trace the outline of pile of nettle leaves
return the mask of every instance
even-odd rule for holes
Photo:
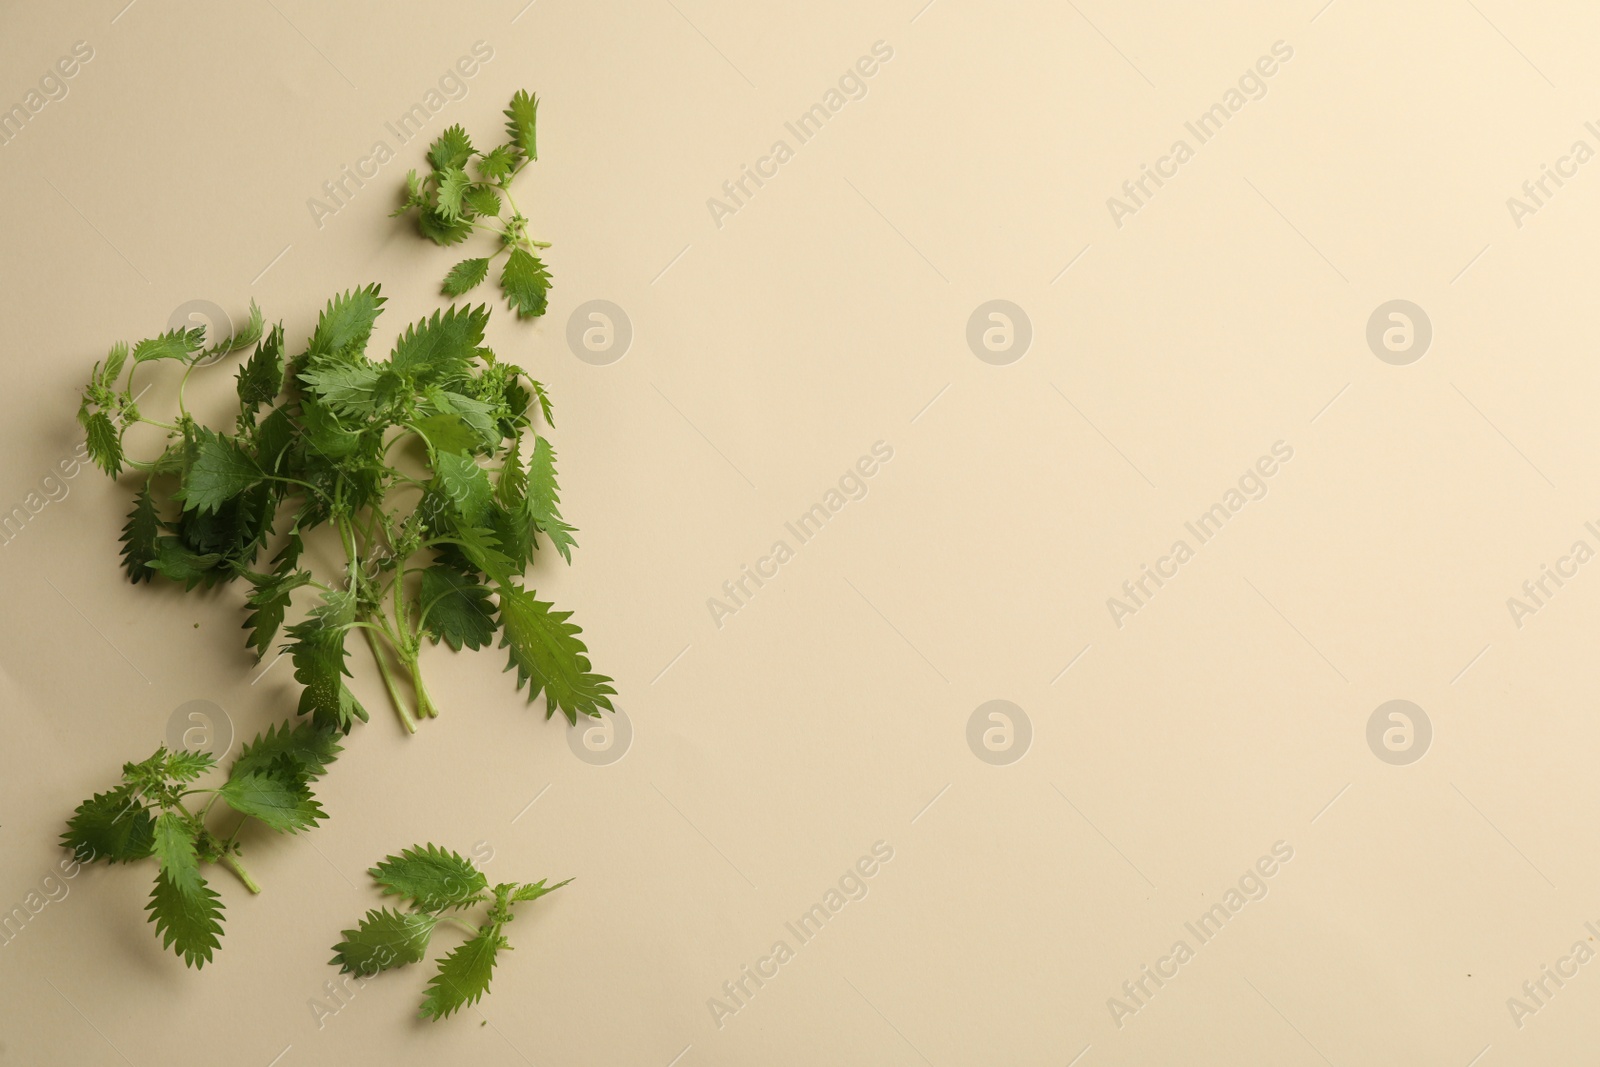
[[[452,307],[408,326],[382,360],[368,352],[384,300],[375,284],[329,300],[302,352],[288,355],[282,323],[268,331],[255,304],[243,329],[207,347],[203,329],[175,330],[130,345],[119,342],[93,370],[78,413],[93,461],[112,478],[132,473],[138,488],[121,538],[123,567],[134,584],[161,575],[190,589],[244,583],[249,646],[261,660],[280,639],[301,686],[298,722],[270,728],[242,749],[221,786],[200,787],[212,757],[162,748],[144,762],[125,764],[121,784],[80,804],[62,840],[80,862],[156,860],[155,885],[147,910],[165,944],[198,969],[220,944],[222,905],[199,871],[219,862],[259,893],[240,861],[239,830],[252,818],[279,833],[309,829],[325,816],[310,788],[341,749],[335,740],[369,715],[347,683],[350,639],[360,630],[405,729],[440,710],[422,678],[423,640],[479,650],[498,635],[529,701],[544,693],[548,718],[559,709],[570,723],[612,709],[610,678],[593,672],[579,627],[524,585],[522,576],[543,543],[570,562],[574,531],[560,513],[555,450],[534,424],[554,425],[545,387],[486,347],[487,308]],[[422,204],[414,177],[406,206],[444,224],[443,234],[457,241],[473,230],[473,216],[497,215],[498,194],[456,176],[474,152],[457,126],[433,145],[429,159],[446,165]],[[186,405],[190,376],[248,348],[236,379],[237,409],[231,425],[207,426]],[[501,236],[510,258],[501,281],[519,315],[542,315],[549,278],[541,263],[529,275],[524,220],[516,213]],[[501,191],[533,155],[536,100],[520,92],[507,112],[510,143],[480,158],[480,167]],[[497,888],[482,948],[481,995],[510,903],[542,893],[540,884]],[[174,412],[155,419],[140,407],[141,377],[168,367],[181,368]],[[433,921],[409,918],[386,927],[413,940],[388,947],[407,963]],[[430,997],[425,1013],[440,1018],[462,1004],[453,987]],[[455,882],[472,887],[449,908],[486,898],[487,887],[457,871]],[[141,459],[130,452],[141,437],[157,442]],[[424,892],[419,909],[438,902]]]

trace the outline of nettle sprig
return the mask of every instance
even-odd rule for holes
[[[538,98],[519,89],[505,111],[507,142],[485,152],[476,150],[460,125],[448,127],[428,150],[429,174],[420,178],[416,169],[408,172],[406,200],[391,216],[400,216],[416,209],[419,232],[442,247],[460,244],[480,229],[498,235],[500,247],[488,257],[465,259],[452,268],[442,285],[443,294],[454,297],[463,295],[485,281],[492,263],[504,252],[507,257],[498,278],[507,301],[521,319],[545,314],[552,279],[537,252],[551,244],[531,238],[527,220],[512,197],[509,186],[528,164],[537,160],[536,126]],[[478,175],[475,180],[468,170],[469,164]]]
[[[206,349],[202,330],[174,331],[132,346],[118,345],[93,372],[80,411],[92,459],[111,476],[131,469],[142,477],[121,539],[124,569],[134,584],[160,574],[190,589],[243,579],[248,585],[247,643],[261,659],[282,631],[302,691],[298,710],[320,728],[346,732],[369,715],[348,686],[348,637],[364,633],[390,698],[407,731],[438,711],[419,666],[424,639],[477,650],[498,634],[530,702],[544,692],[547,718],[560,709],[570,723],[612,709],[610,678],[593,672],[578,628],[521,580],[543,538],[570,563],[574,529],[560,515],[555,449],[533,426],[534,410],[553,424],[545,387],[483,345],[488,309],[454,307],[408,326],[385,360],[371,360],[366,351],[384,300],[375,284],[329,301],[304,352],[286,359],[282,323],[261,339],[258,310],[240,336]],[[231,433],[204,426],[186,410],[183,387],[195,369],[222,350],[232,351],[256,347],[237,375],[238,412]],[[173,422],[150,419],[134,403],[135,373],[147,363],[170,360],[185,366]],[[126,455],[127,430],[143,423],[165,431],[165,445],[147,460]],[[344,558],[330,574],[314,565],[306,538],[322,527]],[[283,625],[295,600],[312,601],[297,623]],[[255,559],[276,544],[269,566],[258,571]]]
[[[253,819],[274,831],[291,834],[314,827],[326,815],[309,788],[341,750],[332,732],[305,722],[270,728],[242,749],[221,785],[209,789],[195,784],[216,765],[209,753],[169,752],[164,746],[143,762],[124,764],[121,784],[78,805],[61,842],[79,862],[131,863],[154,858],[158,866],[147,912],[164,944],[197,970],[212,959],[222,933],[223,904],[201,873],[203,864],[220,864],[231,870],[253,894],[261,890],[240,862],[239,833]],[[213,809],[218,806],[241,817],[225,832],[213,828]]]
[[[438,1020],[477,1002],[487,992],[499,952],[512,950],[503,931],[513,921],[515,905],[534,900],[569,883],[570,879],[548,886],[546,880],[530,883],[502,883],[490,888],[485,875],[461,855],[428,843],[403,850],[399,856],[390,856],[369,871],[387,895],[396,895],[411,904],[409,912],[391,908],[370,909],[355,929],[345,930],[330,963],[366,979],[385,970],[423,961],[435,929],[441,924],[458,925],[470,938],[439,960],[421,1005],[421,1016]],[[489,906],[481,924],[474,924],[452,912],[488,901]]]

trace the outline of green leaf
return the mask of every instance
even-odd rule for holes
[[[535,883],[530,883],[519,885],[509,898],[513,902],[529,901],[554,891],[570,883],[573,880],[569,878],[553,885],[546,885],[547,880],[543,879]]]
[[[301,426],[304,441],[315,454],[329,460],[336,460],[348,456],[361,445],[361,436],[359,431],[346,427],[332,409],[316,399],[308,397],[302,399],[300,406]]]
[[[151,493],[148,479],[136,495],[135,502],[121,535],[123,565],[130,581],[135,584],[149,580],[153,573],[148,565],[157,558],[157,539],[161,533],[162,527]]]
[[[347,355],[364,349],[385,301],[377,284],[372,284],[362,289],[349,291],[330,300],[320,317],[310,345],[310,352],[327,355]]]
[[[444,492],[467,524],[476,525],[483,516],[493,496],[493,489],[486,471],[478,465],[472,456],[456,452],[444,452],[433,455],[431,462]]]
[[[304,687],[298,709],[300,714],[310,716],[313,723],[325,729],[349,732],[355,717],[365,722],[368,716],[342,679],[351,674],[346,666],[346,637],[356,609],[355,596],[347,591],[331,591],[323,593],[323,604],[312,611],[308,618],[288,628],[287,633],[292,640],[287,647],[295,667],[295,677]]]
[[[109,792],[95,795],[78,806],[61,837],[62,846],[72,851],[79,864],[103,860],[110,863],[125,863],[151,856],[154,845],[154,820],[131,786],[124,786]]]
[[[284,382],[283,340],[285,335],[280,322],[268,335],[238,372],[236,388],[244,412],[251,415],[259,405],[272,403],[281,392]]]
[[[256,302],[252,299],[246,323],[243,328],[233,333],[228,337],[220,339],[206,350],[207,355],[214,357],[232,353],[255,344],[261,339],[264,327],[262,312]]]
[[[494,405],[464,394],[435,386],[429,388],[426,395],[429,403],[436,411],[458,415],[473,430],[478,439],[477,446],[484,449],[492,449],[501,439],[500,428],[496,419]]]
[[[202,513],[218,510],[222,505],[262,480],[263,475],[251,456],[242,449],[236,439],[223,436],[203,427],[196,429],[195,456],[177,496],[182,499],[185,511],[198,509]]]
[[[336,363],[300,373],[299,379],[312,392],[338,413],[359,416],[372,415],[382,400],[393,392],[393,375],[384,367],[372,363],[349,364]],[[385,382],[385,375],[392,380]]]
[[[174,812],[163,812],[154,822],[153,851],[159,863],[162,876],[173,889],[184,896],[191,897],[199,895],[204,882],[199,873],[199,863],[193,829],[184,815]]]
[[[516,163],[516,152],[510,145],[501,145],[480,157],[476,164],[484,180],[503,184],[509,178]]]
[[[498,924],[489,924],[479,934],[455,949],[440,962],[438,970],[429,983],[421,1011],[422,1016],[438,1020],[446,1017],[463,1007],[475,1004],[488,989],[498,950],[507,944]]]
[[[460,125],[453,125],[444,131],[431,147],[428,154],[429,161],[437,172],[463,168],[473,154],[473,148],[467,134]]]
[[[483,339],[489,316],[487,308],[481,305],[476,308],[451,308],[444,312],[435,311],[431,317],[410,325],[397,341],[389,363],[394,371],[421,383],[444,379],[465,373],[470,366]]]
[[[216,762],[213,756],[203,751],[192,752],[179,750],[166,752],[162,772],[170,780],[177,783],[188,783],[197,779],[206,771],[215,766]]]
[[[503,635],[500,647],[510,649],[507,670],[516,668],[518,689],[527,683],[530,703],[543,690],[547,695],[547,719],[559,708],[575,726],[579,714],[598,717],[601,709],[612,710],[610,678],[592,672],[585,644],[578,638],[581,628],[567,621],[572,612],[550,610],[552,604],[540,601],[514,583],[506,582],[497,586]]]
[[[186,894],[172,884],[163,871],[157,875],[155,886],[146,908],[163,941],[163,947],[172,948],[185,960],[186,965],[199,969],[212,960],[214,951],[219,947],[223,909],[217,894],[206,885],[203,879],[198,879],[198,891]]]
[[[548,439],[537,437],[529,474],[529,483],[525,501],[527,517],[548,537],[567,563],[571,564],[571,549],[577,545],[571,534],[576,530],[564,521],[559,510],[559,489],[555,467],[555,453]]]
[[[542,262],[521,247],[512,249],[500,279],[502,289],[510,305],[521,318],[541,316],[546,312],[551,278]]]
[[[463,645],[475,650],[484,646],[492,640],[497,624],[494,618],[495,608],[488,598],[488,590],[452,568],[436,564],[423,572],[419,597],[425,627],[436,643],[442,639],[458,652]]]
[[[298,533],[291,533],[288,540],[276,558],[274,572],[268,576],[255,576],[250,579],[255,589],[246,597],[251,610],[242,626],[252,631],[246,645],[256,649],[258,662],[268,651],[282,622],[293,591],[309,583],[313,577],[308,571],[296,569],[303,542]]]
[[[536,127],[538,99],[524,90],[518,90],[511,99],[510,106],[505,110],[507,136],[529,160],[537,160]]]
[[[404,913],[389,909],[370,909],[356,929],[342,931],[344,940],[334,946],[335,956],[328,962],[340,966],[341,972],[369,976],[385,970],[421,961],[425,957],[428,944],[434,928],[440,920],[436,916],[417,913]]]
[[[276,831],[293,833],[315,826],[326,814],[304,783],[262,770],[232,777],[221,787],[220,793],[229,806],[239,813],[259,820]]]
[[[443,285],[443,294],[454,297],[462,295],[480,284],[486,276],[489,262],[488,258],[469,258],[458,263],[448,274]]]
[[[176,329],[140,342],[133,347],[132,356],[136,363],[165,359],[187,360],[190,354],[199,351],[203,343],[204,330],[201,326],[190,330]]]
[[[467,425],[461,416],[454,414],[435,414],[417,421],[411,426],[424,437],[434,452],[467,453],[480,445],[480,435]]]
[[[384,895],[395,895],[411,900],[420,910],[431,911],[462,907],[486,898],[487,882],[485,876],[468,860],[458,854],[430,844],[404,849],[399,856],[391,855],[369,871],[384,890]]]
[[[422,206],[418,214],[418,227],[421,234],[441,246],[448,246],[460,243],[472,234],[475,225],[472,221],[464,218],[450,219],[437,209],[430,206]]]
[[[238,778],[258,773],[276,773],[285,760],[294,766],[298,775],[308,780],[314,780],[322,775],[341,750],[335,733],[307,721],[291,726],[287,723],[273,725],[243,748],[230,769],[230,778]]]
[[[129,345],[125,342],[117,342],[110,349],[103,368],[96,376],[96,383],[103,388],[114,390],[129,354]]]
[[[496,217],[500,214],[502,203],[500,196],[494,189],[486,185],[474,185],[467,189],[462,198],[462,204],[475,215]]]
[[[463,198],[471,184],[471,180],[464,170],[453,168],[441,171],[438,181],[438,210],[447,220],[454,221],[463,216]]]
[[[221,553],[197,553],[188,548],[177,538],[164,536],[156,540],[156,557],[148,564],[150,568],[175,581],[181,581],[188,590],[203,581],[209,584],[214,580],[216,568],[222,559]]]
[[[123,457],[120,434],[106,413],[98,411],[91,414],[85,414],[80,416],[86,431],[86,444],[90,456],[97,466],[113,478],[117,477],[122,469]]]

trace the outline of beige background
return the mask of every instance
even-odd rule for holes
[[[649,2],[426,4],[98,0],[0,13],[0,105],[11,106],[81,39],[95,56],[0,155],[5,379],[0,503],[21,503],[76,442],[76,389],[112,341],[152,335],[189,299],[242,312],[252,296],[301,339],[332,291],[379,280],[390,299],[379,344],[432,309],[451,257],[385,216],[424,144],[398,145],[385,129],[479,40],[494,56],[427,130],[458,121],[487,140],[514,88],[541,93],[541,163],[518,187],[557,277],[549,317],[525,326],[497,307],[491,342],[552,387],[567,512],[582,531],[574,567],[540,561],[532,582],[576,615],[636,730],[625,759],[591,767],[512,688],[500,651],[425,657],[445,715],[404,737],[359,651],[357,688],[374,712],[319,789],[332,820],[309,836],[254,842],[255,900],[222,874],[228,933],[216,962],[197,975],[161,949],[143,915],[149,870],[89,869],[0,950],[0,1063],[31,1064],[1057,1064],[1537,1064],[1577,1062],[1594,1047],[1600,963],[1590,962],[1519,1028],[1506,1002],[1600,923],[1595,632],[1600,623],[1600,563],[1586,566],[1518,629],[1505,602],[1600,520],[1591,319],[1600,163],[1588,164],[1519,228],[1505,202],[1600,120],[1592,7],[1474,0],[1171,4]],[[294,707],[287,664],[262,676],[242,647],[240,589],[190,596],[120,581],[115,542],[129,492],[87,470],[1,550],[0,664],[8,729],[0,761],[0,907],[21,903],[63,856],[54,840],[74,804],[161,742],[172,709],[195,698],[221,704],[245,739]],[[576,877],[529,912],[481,1009],[436,1026],[413,1021],[425,974],[385,974],[317,1025],[331,943],[376,899],[362,872],[385,853],[418,840],[492,849],[491,878]],[[855,501],[720,630],[705,604],[879,440],[895,453]],[[1120,630],[1105,604],[1280,439],[1294,458]],[[894,58],[720,230],[706,203],[880,39]],[[1281,39],[1294,58],[1135,215],[1116,227],[1105,203]],[[879,840],[895,858],[720,1029],[707,1004]],[[566,319],[591,298],[625,308],[636,337],[621,362],[593,367],[567,350]],[[1363,339],[1373,309],[1399,297],[1426,309],[1435,339],[1411,366],[1381,363]],[[1421,761],[1393,767],[1367,747],[1368,716],[1396,697],[1425,708],[1435,736]],[[1021,361],[993,367],[967,348],[968,316],[996,297],[1022,306],[1035,334]],[[968,750],[967,719],[991,698],[1019,704],[1034,732],[1024,759],[993,767]],[[1184,930],[1280,840],[1294,855],[1209,945]],[[382,138],[399,156],[319,230],[305,202]],[[1106,1002],[1182,938],[1196,955],[1119,1029]]]

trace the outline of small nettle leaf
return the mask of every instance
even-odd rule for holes
[[[283,389],[285,369],[283,355],[284,330],[281,321],[268,335],[238,372],[236,389],[245,414],[252,414],[258,406],[272,403]]]
[[[334,761],[341,749],[335,732],[323,729],[310,722],[302,722],[292,726],[287,723],[272,726],[243,748],[230,769],[230,778],[238,778],[257,773],[281,774],[286,762],[298,777],[312,781],[325,773],[329,763]]]
[[[130,581],[135,584],[149,580],[153,574],[150,565],[157,557],[157,540],[163,528],[153,500],[148,479],[136,495],[134,506],[123,529],[121,538],[123,566]]]
[[[440,172],[438,179],[438,209],[445,218],[452,221],[456,220],[463,215],[463,199],[471,184],[471,180],[463,170],[453,168]]]
[[[196,430],[194,459],[185,476],[183,486],[179,493],[185,510],[216,511],[227,501],[239,495],[262,480],[263,473],[236,439],[227,437],[202,427]]]
[[[510,582],[497,585],[502,631],[501,647],[510,650],[507,670],[516,669],[519,690],[526,683],[530,703],[543,690],[547,695],[547,718],[560,709],[574,726],[578,715],[599,716],[601,709],[613,710],[609,696],[616,694],[609,677],[592,672],[585,644],[578,638],[581,628],[566,621],[572,612],[550,611],[552,604],[537,600],[532,594]]]
[[[466,190],[462,198],[463,205],[474,215],[496,217],[500,214],[502,203],[500,196],[492,187],[485,185],[473,185]]]
[[[430,162],[436,171],[442,171],[463,168],[474,153],[469,137],[460,125],[453,125],[446,129],[430,148],[428,156]]]
[[[197,327],[189,330],[174,329],[166,333],[139,342],[132,348],[132,357],[136,363],[166,359],[187,360],[191,354],[200,351],[204,341],[204,328]]]
[[[506,130],[508,138],[515,144],[524,156],[531,160],[537,160],[536,133],[538,98],[524,90],[517,90],[504,114],[507,119]]]
[[[71,851],[78,862],[126,863],[149,857],[153,854],[155,821],[131,786],[124,786],[106,793],[96,794],[78,806],[61,838],[62,845]]]
[[[488,989],[499,949],[508,946],[498,924],[489,924],[474,937],[456,948],[440,962],[438,971],[430,980],[420,1015],[436,1020],[446,1018],[457,1010],[477,1003]]]
[[[343,940],[334,947],[335,954],[330,963],[340,967],[341,972],[369,976],[385,970],[421,961],[425,956],[431,934],[440,920],[437,916],[421,913],[404,913],[387,908],[370,910],[355,930],[342,931]]]
[[[150,914],[149,921],[154,922],[166,948],[171,948],[184,959],[186,965],[199,969],[207,962],[211,962],[220,942],[223,908],[217,893],[200,878],[196,891],[186,893],[173,884],[164,870],[157,874],[155,886],[146,909]]]
[[[528,488],[525,500],[526,514],[539,530],[546,534],[567,563],[571,564],[571,549],[578,544],[571,535],[576,529],[564,521],[559,510],[559,489],[555,467],[555,453],[547,438],[540,436],[536,442],[534,456],[530,467]]]
[[[547,308],[551,278],[543,263],[523,248],[516,248],[511,251],[501,275],[501,287],[511,307],[523,318],[543,315]]]
[[[470,258],[460,262],[449,272],[442,287],[445,294],[453,297],[462,295],[479,285],[486,278],[489,262],[488,258]]]
[[[184,751],[180,750],[166,753],[162,771],[169,780],[176,783],[188,783],[196,780],[206,771],[215,766],[215,758],[209,753],[202,751]]]
[[[199,862],[193,829],[183,815],[168,811],[157,817],[154,825],[153,850],[160,866],[161,875],[175,891],[185,896],[198,896],[204,883],[199,872]]]
[[[209,586],[214,581],[216,568],[222,559],[221,553],[197,553],[185,546],[178,538],[163,536],[156,540],[156,557],[148,563],[149,567],[173,581],[182,582],[188,590],[203,582]]]
[[[275,774],[270,769],[233,776],[219,789],[223,800],[238,813],[260,820],[275,831],[294,833],[313,826],[326,815],[304,782],[280,773]]]
[[[466,240],[473,233],[474,227],[473,221],[463,218],[450,218],[437,208],[430,206],[422,206],[418,212],[418,227],[421,234],[441,246],[451,246]]]
[[[79,417],[85,426],[87,450],[94,463],[110,476],[116,477],[120,474],[123,463],[123,454],[120,433],[105,412],[95,412],[91,414],[85,413]]]
[[[516,152],[511,145],[501,145],[480,157],[477,162],[478,171],[486,181],[502,183],[511,176],[517,160]]]
[[[537,882],[518,885],[510,896],[510,900],[514,902],[530,901],[570,884],[573,879],[570,878],[554,884],[546,885],[547,880],[542,879]]]
[[[430,911],[462,907],[485,898],[488,885],[486,878],[471,862],[453,851],[448,851],[430,843],[403,850],[399,856],[391,855],[369,871],[387,895],[397,895],[410,900],[420,909]]]
[[[277,634],[291,601],[293,591],[312,582],[310,571],[293,570],[286,573],[277,573],[261,578],[247,600],[251,610],[242,626],[252,631],[247,644],[256,650],[258,661],[266,654]]]
[[[114,389],[129,355],[128,343],[119,341],[111,347],[102,370],[96,371],[95,384],[106,389]]]
[[[458,652],[463,646],[476,650],[490,643],[497,628],[494,605],[490,602],[487,589],[452,568],[436,564],[423,572],[419,598],[425,628],[435,641],[443,640]]]
[[[351,290],[330,300],[320,317],[310,346],[312,352],[330,355],[348,354],[365,348],[386,298],[380,296],[380,287],[375,283],[358,290]]]

